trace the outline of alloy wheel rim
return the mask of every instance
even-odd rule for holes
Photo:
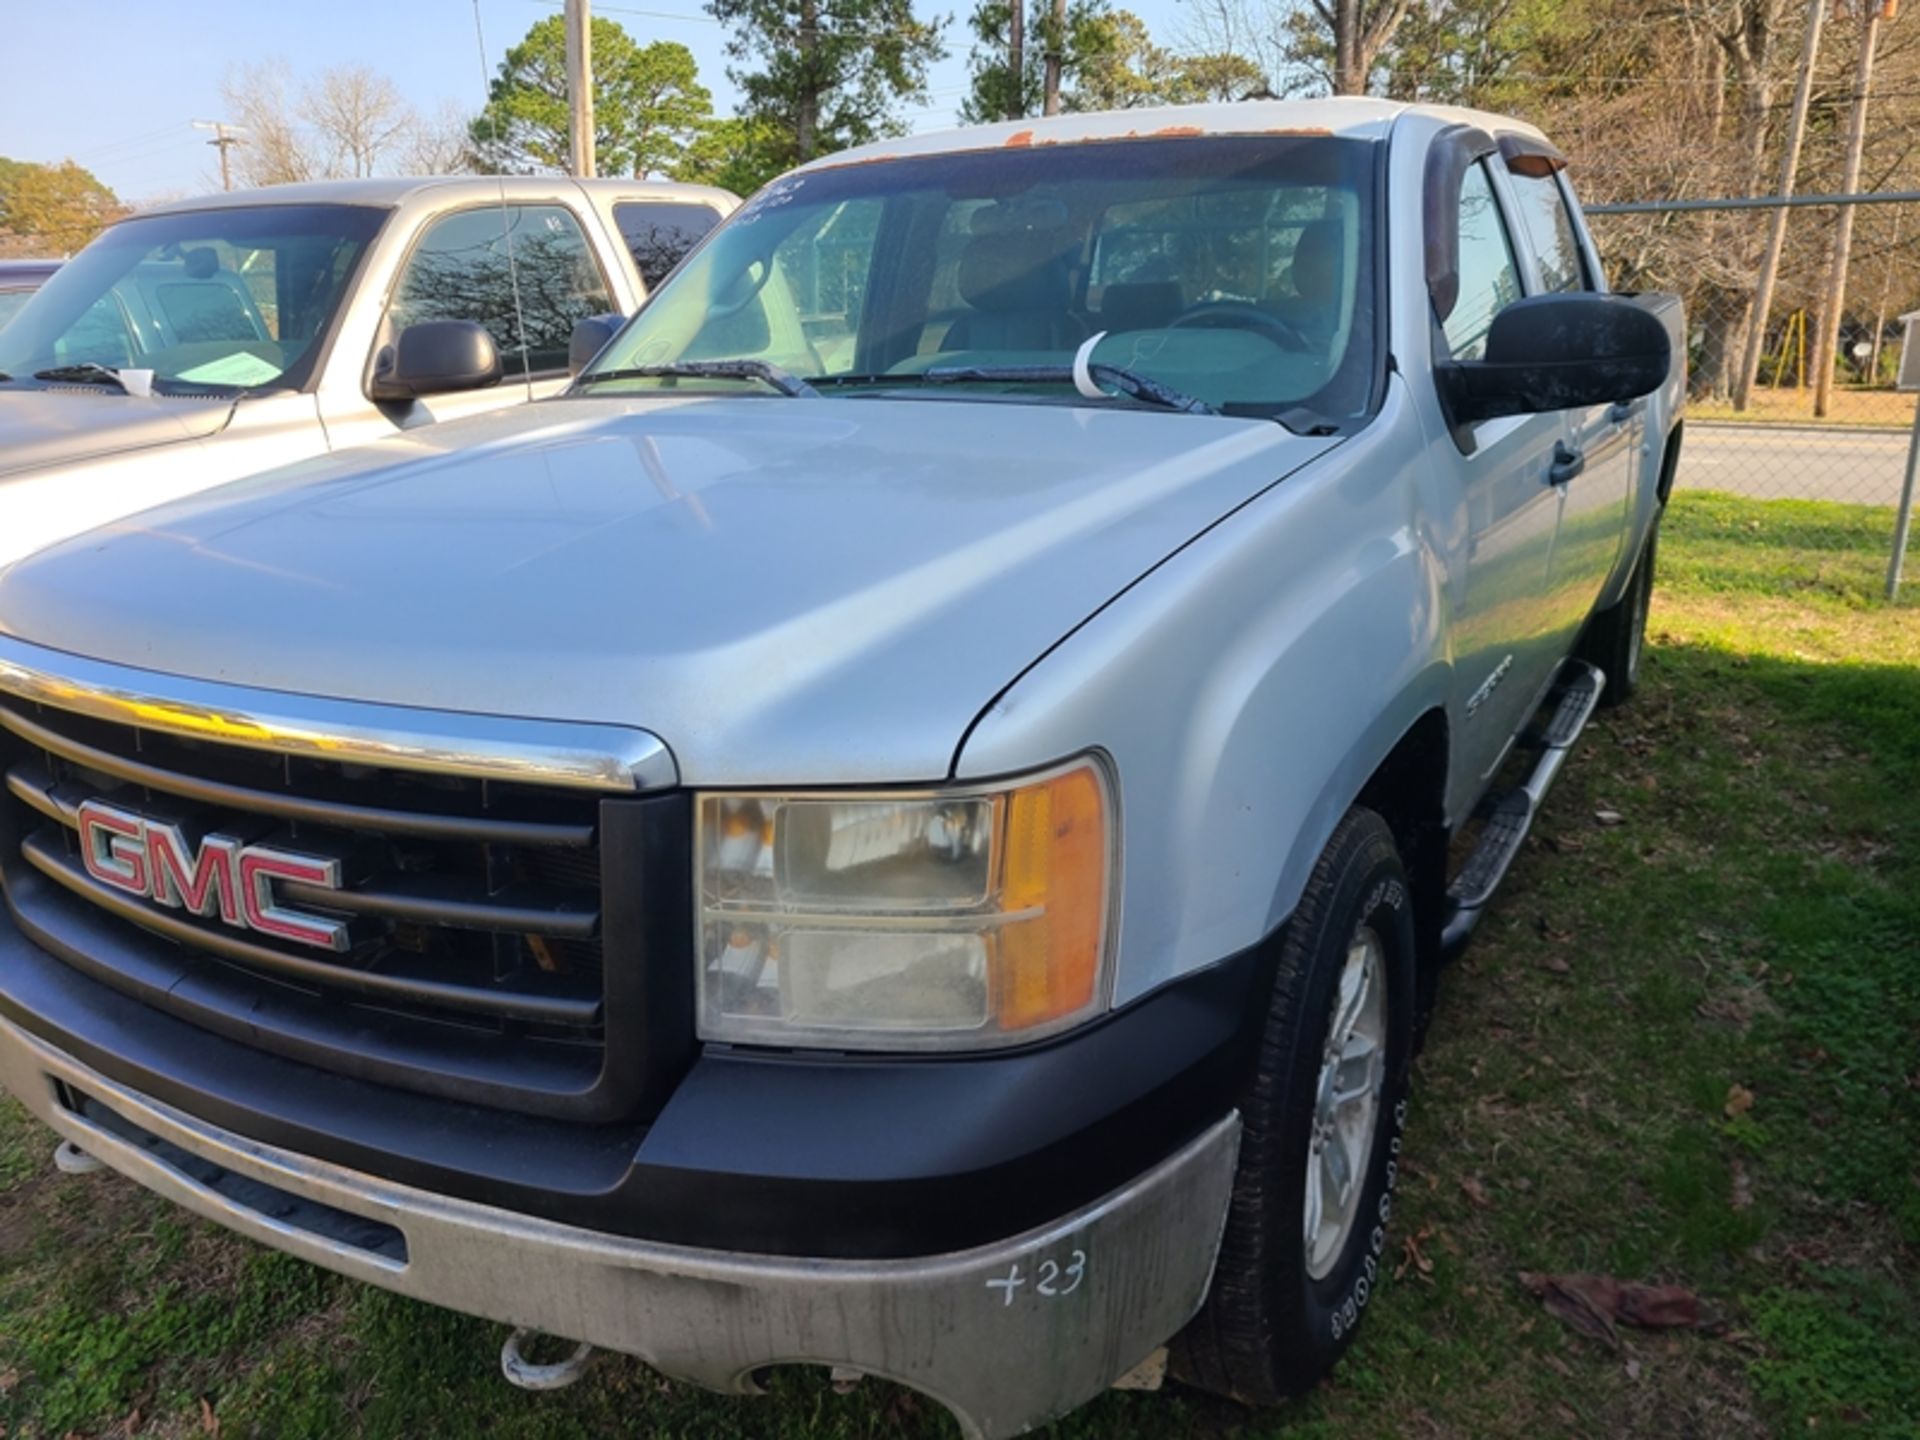
[[[1383,979],[1384,947],[1372,928],[1362,924],[1352,938],[1336,987],[1317,1084],[1306,1168],[1303,1237],[1307,1273],[1316,1281],[1325,1279],[1337,1265],[1357,1220],[1379,1118],[1384,1076],[1387,1010]]]

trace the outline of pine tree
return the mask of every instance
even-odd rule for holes
[[[684,44],[663,41],[640,47],[618,22],[596,16],[592,23],[596,166],[602,174],[643,176],[675,170],[712,115],[711,93],[699,83],[696,60]],[[556,14],[536,23],[521,42],[509,50],[491,87],[488,105],[471,125],[472,144],[489,170],[511,172],[566,170],[569,162],[569,123],[564,18]]]
[[[944,56],[943,20],[920,21],[908,0],[709,0],[708,11],[731,29],[728,52],[738,64],[727,73],[741,91],[743,117],[763,124],[777,139],[777,158],[783,168],[905,129],[897,112],[903,102],[925,99],[928,68]]]

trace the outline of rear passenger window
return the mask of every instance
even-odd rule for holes
[[[1457,303],[1442,325],[1449,353],[1455,360],[1474,361],[1484,356],[1487,333],[1496,314],[1521,297],[1522,291],[1514,250],[1484,162],[1472,165],[1463,178],[1460,201],[1458,261],[1459,287]]]
[[[1542,166],[1540,174],[1524,174],[1510,168],[1511,182],[1524,231],[1539,264],[1543,291],[1551,293],[1590,290],[1572,217],[1555,172]]]
[[[576,217],[561,206],[489,206],[447,216],[431,225],[405,265],[390,312],[392,334],[421,321],[447,319],[472,320],[488,328],[498,347],[508,377],[564,370],[572,327],[577,320],[616,309]]]
[[[653,289],[720,220],[719,213],[705,204],[648,202],[631,202],[614,205],[615,221],[649,292]]]

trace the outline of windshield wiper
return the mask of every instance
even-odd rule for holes
[[[119,371],[112,367],[96,362],[88,361],[48,368],[34,372],[34,378],[43,381],[73,383],[108,383],[118,386],[129,395],[135,393]]]
[[[879,384],[906,384],[923,383],[933,385],[974,382],[1009,383],[1076,384],[1073,368],[1068,365],[1036,365],[1028,366],[970,366],[934,367],[922,373],[852,378]],[[1120,366],[1096,362],[1087,367],[1090,379],[1118,390],[1129,399],[1185,413],[1215,416],[1221,414],[1214,406],[1152,378]]]
[[[749,359],[691,361],[619,368],[582,375],[576,385],[582,385],[615,380],[653,378],[713,378],[758,380],[787,396],[797,398],[820,398],[820,392],[807,382],[779,366],[765,361]]]

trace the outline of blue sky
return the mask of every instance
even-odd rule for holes
[[[0,85],[0,155],[37,162],[74,158],[130,201],[201,191],[217,185],[217,156],[190,122],[222,118],[221,80],[235,62],[283,56],[301,77],[341,63],[364,63],[388,74],[419,109],[430,114],[448,99],[477,110],[483,95],[472,0],[335,0],[202,6],[134,0],[48,0],[4,6],[7,61]],[[735,94],[725,78],[724,31],[705,16],[699,0],[604,0],[594,12],[619,21],[640,41],[678,40],[692,49],[721,114],[730,110]],[[950,57],[933,74],[931,105],[907,117],[917,131],[949,126],[966,87],[964,15],[972,0],[917,0],[923,13],[959,12],[949,30]],[[539,18],[558,9],[557,0],[479,0],[490,76],[505,50]],[[1176,35],[1182,21],[1180,0],[1134,0],[1130,5],[1165,43]]]

